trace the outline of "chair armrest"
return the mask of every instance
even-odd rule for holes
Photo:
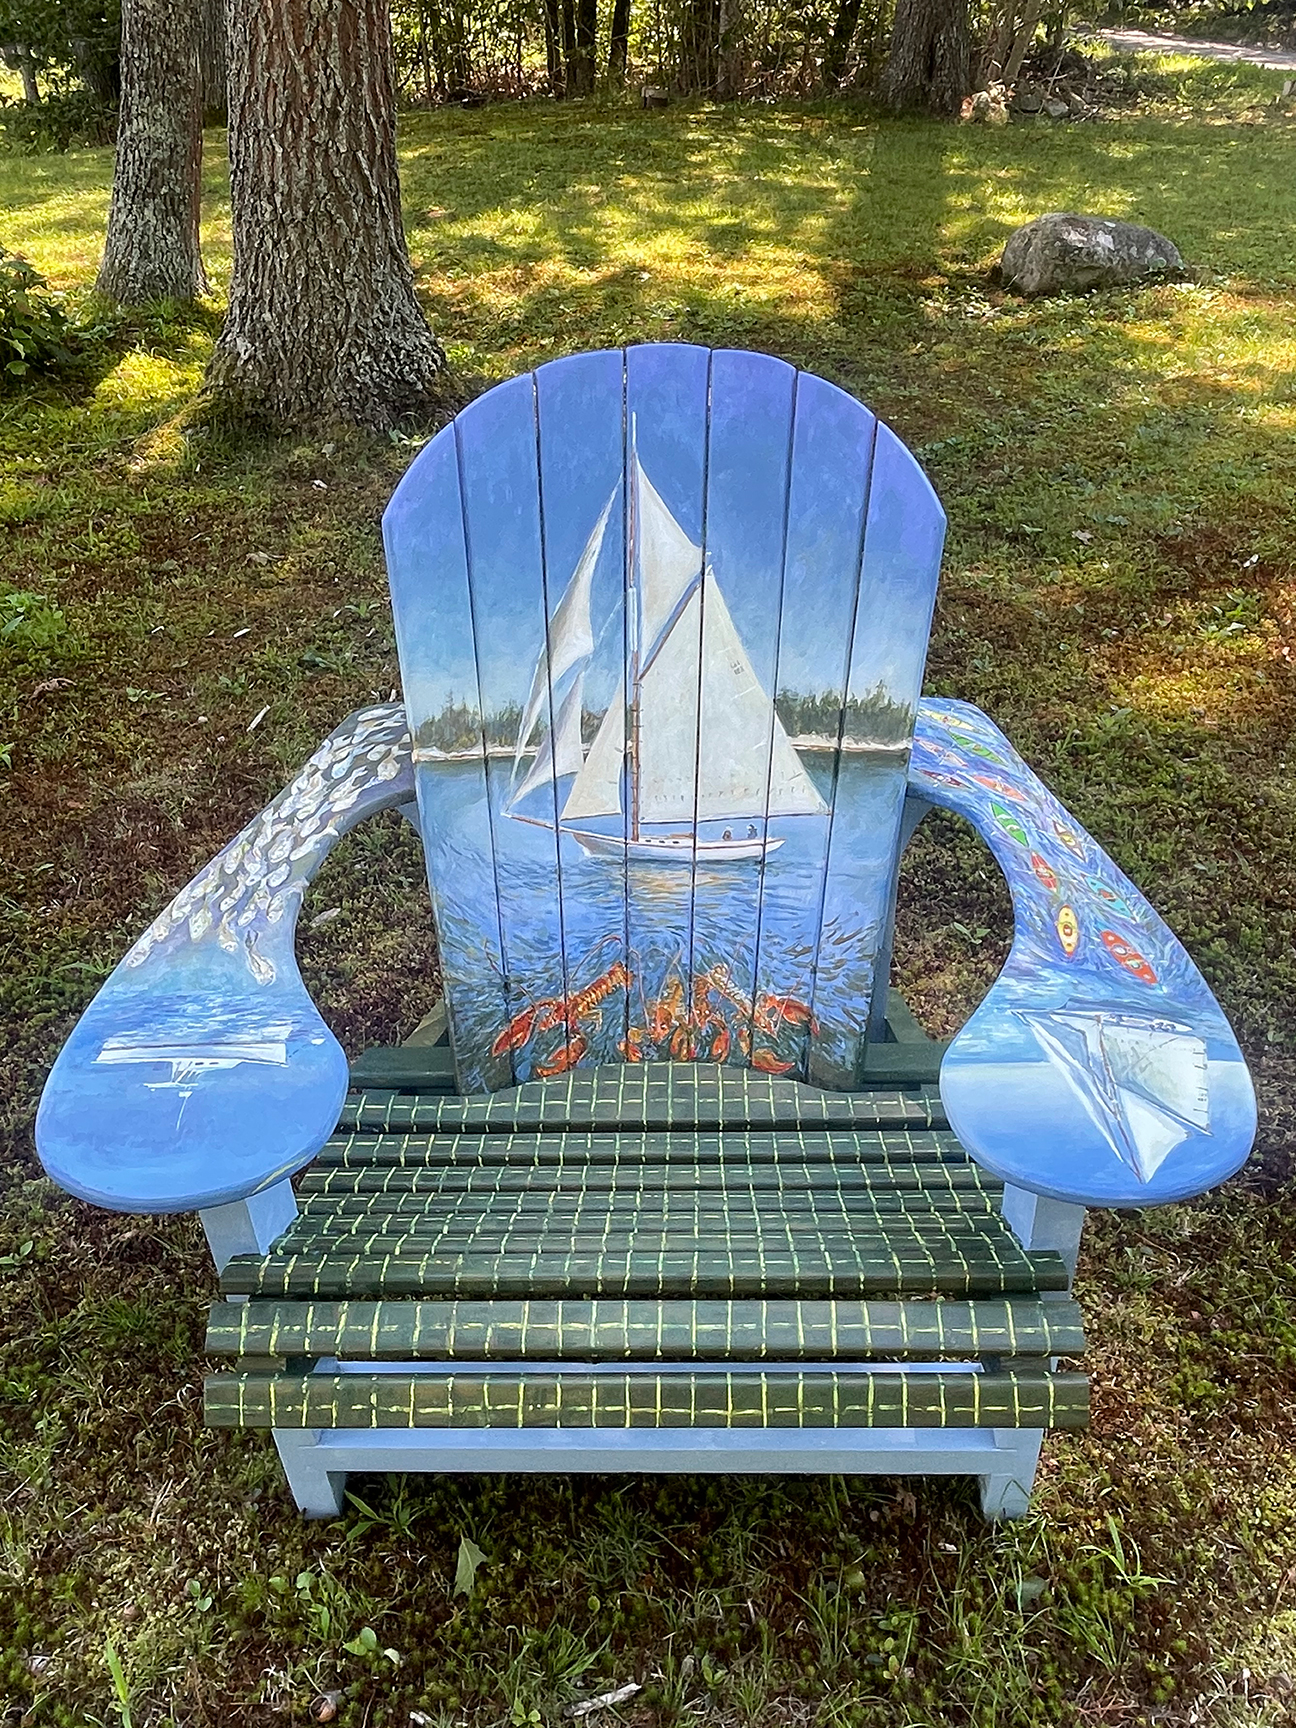
[[[1143,896],[1044,786],[987,717],[964,702],[921,702],[909,772],[911,791],[968,818],[989,845],[1010,885],[1014,908],[1014,940],[1002,974],[944,1055],[939,1087],[951,1124],[973,1158],[1006,1181],[1050,1198],[1089,1205],[1139,1207],[1186,1198],[1222,1181],[1244,1163],[1254,1139],[1256,1112],[1251,1080],[1231,1029],[1195,964]]]
[[[308,1162],[333,1130],[347,1086],[347,1060],[303,986],[294,955],[295,925],[307,884],[340,835],[371,813],[415,798],[405,711],[399,704],[359,710],[331,735],[287,788],[216,857],[149,927],[97,994],[58,1057],[43,1092],[35,1132],[44,1169],[67,1191],[101,1206],[132,1212],[170,1212],[217,1206],[258,1192]]]

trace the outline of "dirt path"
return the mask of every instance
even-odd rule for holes
[[[1296,52],[1197,40],[1169,34],[1155,33],[1132,29],[1105,29],[1095,33],[1114,47],[1127,52],[1179,52],[1206,58],[1251,64],[1270,69],[1296,73]]]

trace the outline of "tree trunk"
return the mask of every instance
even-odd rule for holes
[[[12,50],[21,75],[24,92],[24,100],[29,104],[39,104],[41,97],[35,69],[34,57],[30,47],[23,45],[16,45]]]
[[[1002,73],[1004,83],[1009,84],[1015,83],[1027,52],[1033,41],[1042,9],[1041,0],[1028,0]]]
[[[227,78],[228,74],[227,27],[225,0],[199,0],[200,13],[198,46],[203,114],[206,123],[225,126],[228,118]]]
[[[968,12],[968,0],[898,0],[887,60],[879,83],[882,100],[894,110],[923,109],[935,112],[956,112],[971,88],[973,49]]]
[[[630,20],[631,0],[614,0],[610,29],[608,68],[609,83],[618,87],[624,84],[627,75],[628,55],[628,41]]]
[[[385,430],[406,414],[438,406],[446,359],[417,302],[401,219],[396,153],[392,39],[386,0],[230,0],[231,195],[234,266],[228,317],[207,374],[211,394],[244,416],[279,426],[348,423]]]
[[[191,300],[208,291],[199,248],[199,212],[202,141],[197,49],[198,0],[124,0],[122,11],[122,91],[111,201],[104,254],[96,281],[96,288],[120,303],[134,305],[161,299]]]
[[[841,0],[838,9],[824,57],[823,68],[824,82],[829,89],[837,89],[841,84],[845,73],[850,50],[858,24],[862,0]]]
[[[561,0],[561,19],[564,68],[563,89],[564,96],[573,95],[575,88],[575,19],[574,0]]]
[[[596,58],[597,0],[574,0],[574,41],[572,94],[587,95],[593,92],[595,84]]]
[[[561,98],[565,93],[565,83],[561,36],[562,26],[558,0],[544,0],[543,10],[545,37],[547,78],[551,95]]]

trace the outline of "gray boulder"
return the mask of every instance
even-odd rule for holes
[[[1044,215],[1016,231],[1007,242],[997,269],[998,280],[1008,289],[1028,297],[1123,285],[1152,278],[1169,279],[1184,274],[1182,257],[1172,242],[1149,228],[1117,220],[1075,214],[1057,213]]]

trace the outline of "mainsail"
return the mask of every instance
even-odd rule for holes
[[[1150,1181],[1170,1153],[1194,1131],[1210,1133],[1208,1073],[1205,1043],[1190,1027],[1175,1021],[1109,1008],[1068,1003],[1066,1007],[1051,1011],[1017,1010],[1041,1046],[1061,1070],[1117,1156],[1144,1183]]]
[[[714,852],[719,857],[758,856],[781,841],[756,836],[766,818],[825,813],[827,806],[809,778],[755,672],[709,564],[662,500],[632,450],[627,597],[632,648],[628,682],[619,683],[585,759],[580,733],[583,675],[594,648],[590,617],[590,587],[612,504],[609,499],[550,625],[548,645],[538,662],[516,744],[514,777],[537,725],[549,689],[575,668],[579,669],[527,773],[510,797],[510,810],[538,786],[576,774],[558,819],[563,826],[621,815],[629,819],[624,845],[663,848],[661,837],[641,834],[641,827],[656,824],[684,825],[690,851]],[[703,840],[695,832],[700,821],[742,823],[747,837]],[[572,829],[582,844],[606,852],[615,837]]]

